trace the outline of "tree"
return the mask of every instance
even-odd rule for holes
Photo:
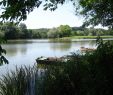
[[[26,24],[22,23],[20,23],[19,28],[20,32],[19,30],[20,34],[20,38],[31,38],[31,31],[28,31],[27,28]]]
[[[15,39],[19,38],[19,32],[18,28],[15,23],[7,22],[8,23],[4,23],[2,26],[2,31],[4,31],[5,35],[4,35],[6,39]]]
[[[89,26],[87,25],[91,25],[95,26],[99,24],[103,25],[101,26],[105,26],[112,27],[113,29],[113,0],[79,0],[79,6],[83,8],[79,8],[78,13],[84,16],[85,18],[85,20],[84,25]]]
[[[33,10],[36,6],[38,8],[42,2],[42,0],[1,0],[0,3],[1,9],[4,9],[1,11],[3,11],[1,16],[0,17],[4,19],[2,20],[8,20],[12,21],[14,20],[19,21],[24,20],[26,19],[28,14],[33,11]],[[57,8],[57,4],[62,4],[66,1],[64,0],[43,0],[44,4],[45,2],[44,6],[44,10],[48,9],[49,7],[51,10],[55,10]]]
[[[48,38],[59,38],[59,33],[57,29],[58,28],[53,28],[49,30],[47,34]]]
[[[71,27],[68,25],[60,25],[58,28],[58,30],[61,38],[62,37],[71,35]]]
[[[28,28],[27,27],[26,24],[22,23],[21,22],[19,26],[20,30],[24,30]]]

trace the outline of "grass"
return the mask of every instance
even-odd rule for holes
[[[69,37],[57,38],[53,39],[49,39],[50,42],[71,42],[73,38],[74,39],[97,39],[99,37],[97,36],[71,36]],[[99,36],[103,39],[113,38],[113,36]]]
[[[11,73],[9,73],[4,76],[0,79],[0,95],[31,95],[31,93],[34,93],[33,86],[34,88],[33,79],[34,75],[35,77],[36,71],[34,68],[28,67],[22,67],[20,68],[16,68],[16,71],[11,71]]]
[[[98,37],[96,36],[71,36],[69,37],[64,37],[60,39],[96,39]],[[113,38],[113,36],[99,36],[104,39],[105,38]]]

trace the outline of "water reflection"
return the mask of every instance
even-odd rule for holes
[[[6,44],[4,44],[2,45],[5,50],[6,48],[7,54],[7,56],[13,58],[19,56],[30,56],[29,58],[36,54],[37,55],[36,53],[40,54],[38,55],[40,56],[49,54],[49,56],[53,55],[52,56],[54,55],[52,54],[54,51],[58,52],[62,53],[60,54],[61,56],[63,51],[63,55],[65,51],[67,54],[67,52],[71,52],[73,50],[77,50],[81,49],[79,48],[83,46],[86,47],[95,47],[95,40],[72,40],[74,41],[69,40],[64,42],[58,41],[60,42],[56,41],[58,42],[46,40],[15,40],[17,41],[12,40],[10,41]],[[30,54],[32,55],[27,55]]]
[[[19,54],[25,54],[27,50],[27,48],[26,44],[21,45],[23,44],[5,44],[1,46],[7,51],[7,56],[11,56],[11,57],[15,56]]]
[[[84,41],[74,41],[72,42],[81,47],[95,47],[95,45],[96,45],[94,40],[88,40],[90,41],[86,40],[82,40]]]
[[[51,49],[57,51],[55,50],[63,51],[67,51],[71,48],[72,44],[71,42],[66,42],[64,43],[51,43],[50,46]]]
[[[64,52],[62,51],[66,52],[67,51],[71,51],[74,50],[72,51],[80,50],[80,47],[85,47],[90,48],[88,47],[96,48],[96,44],[94,43],[97,41],[93,40],[89,41],[91,40],[86,40],[78,41],[80,40],[76,41],[67,42],[61,43],[63,42],[51,43],[50,46],[51,50],[58,51]]]
[[[10,69],[14,69],[17,64],[17,66],[26,65],[33,65],[35,63],[35,59],[38,57],[43,56],[47,57],[50,56],[52,57],[56,56],[58,57],[66,55],[71,53],[69,52],[74,52],[80,49],[80,47],[84,46],[85,47],[90,48],[94,48],[96,47],[95,44],[96,41],[94,40],[85,40],[87,39],[79,40],[80,39],[76,40],[61,42],[54,42],[47,40],[43,40],[43,39],[41,40],[22,40],[12,41],[14,40],[7,42],[9,43],[5,44],[2,45],[5,50],[6,48],[7,53],[6,56],[10,63],[7,65],[0,66],[0,70],[4,71],[3,72],[9,69],[10,71]]]

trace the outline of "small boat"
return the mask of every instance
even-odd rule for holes
[[[80,50],[84,52],[88,52],[86,51],[90,52],[88,51],[93,51],[97,49],[91,48],[80,47]]]
[[[40,57],[36,59],[36,62],[39,64],[48,64],[46,65],[51,64],[52,64],[60,62],[63,62],[64,60],[61,56],[60,58],[54,57],[46,57],[48,58],[44,57]]]

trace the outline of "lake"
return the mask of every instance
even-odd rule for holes
[[[46,40],[42,39],[44,40],[12,40],[8,41],[8,43],[7,44],[3,44],[2,46],[7,52],[7,54],[5,55],[9,62],[8,66],[7,64],[6,64],[2,66],[0,66],[0,72],[1,72],[0,74],[4,74],[2,73],[7,72],[14,69],[16,67],[14,66],[28,65],[32,66],[33,65],[37,62],[34,60],[38,57],[42,56],[47,57],[59,57],[72,53],[70,52],[75,52],[81,49],[80,48],[80,47],[84,47],[82,46],[89,48],[96,48],[95,41],[96,43],[95,39],[77,39],[69,41],[61,42],[57,42],[51,41],[47,39]],[[108,40],[107,38],[106,40]],[[112,40],[111,38],[110,40]]]

